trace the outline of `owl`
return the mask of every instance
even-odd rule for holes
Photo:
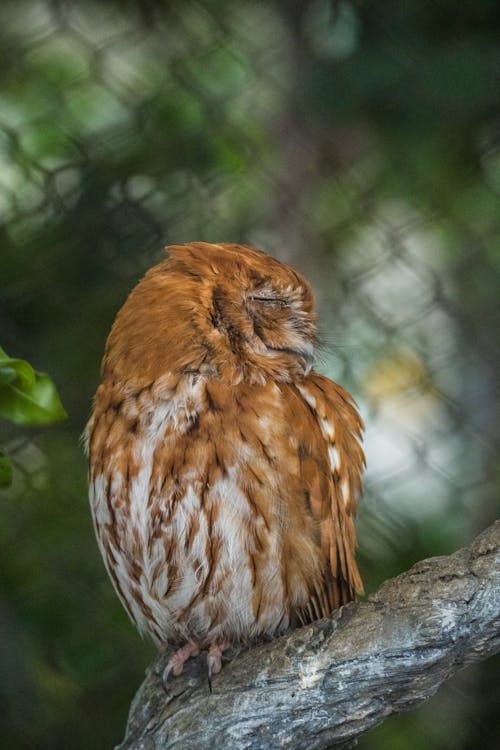
[[[168,247],[168,258],[151,269],[130,294],[116,318],[107,341],[102,364],[102,377],[86,432],[89,461],[90,504],[99,549],[120,600],[139,630],[150,635],[158,646],[173,645],[178,649],[168,662],[164,676],[181,674],[185,660],[206,649],[209,677],[220,671],[222,652],[231,645],[281,633],[287,629],[326,616],[355,597],[362,587],[354,555],[356,542],[353,520],[364,462],[361,441],[363,425],[352,397],[341,387],[312,369],[318,333],[311,287],[295,269],[247,245],[198,243]]]

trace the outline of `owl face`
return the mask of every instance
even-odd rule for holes
[[[152,269],[132,292],[117,318],[109,338],[103,367],[118,381],[133,381],[135,385],[151,381],[166,373],[198,373],[210,377],[222,377],[228,382],[263,382],[268,378],[286,381],[307,375],[312,367],[317,332],[312,292],[306,280],[294,269],[253,248],[229,244],[214,245],[202,242],[168,248],[169,258]]]
[[[313,362],[316,333],[312,294],[307,282],[294,270],[266,256],[266,267],[261,270],[256,266],[254,258],[240,251],[233,251],[234,257],[229,256],[229,263],[225,274],[214,274],[210,322],[214,329],[214,339],[227,348],[232,356],[254,364],[259,370],[273,374],[280,368],[283,372],[306,375],[310,370]]]

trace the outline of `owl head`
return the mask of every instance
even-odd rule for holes
[[[287,381],[307,375],[312,365],[317,334],[313,296],[309,284],[295,269],[251,247],[233,244],[198,243],[167,247],[169,258],[151,269],[131,293],[117,317],[108,339],[102,372],[122,381],[151,382],[166,373],[198,373],[207,377],[221,377],[230,382],[264,382],[268,378]]]

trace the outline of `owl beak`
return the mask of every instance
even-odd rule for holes
[[[313,366],[315,353],[313,344],[311,342],[307,342],[304,347],[300,352],[301,356],[303,357],[305,365],[304,371],[306,376],[309,374]]]
[[[292,355],[296,358],[299,357],[304,361],[304,374],[308,375],[312,368],[314,360],[314,347],[312,343],[308,342],[301,348],[284,348],[266,347],[270,351]]]

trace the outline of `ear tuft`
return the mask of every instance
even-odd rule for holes
[[[185,244],[183,245],[168,245],[164,246],[164,250],[169,258],[180,258],[185,254],[189,247],[189,244]]]

